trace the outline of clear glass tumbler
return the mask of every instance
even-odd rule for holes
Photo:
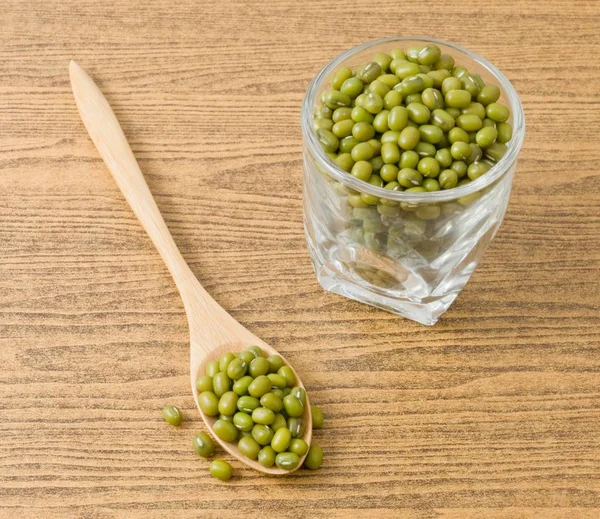
[[[302,106],[302,127],[304,147],[304,222],[308,248],[318,280],[324,289],[428,325],[433,325],[449,307],[465,285],[502,222],[508,202],[517,161],[524,137],[525,125],[522,107],[517,92],[505,76],[486,60],[456,45],[429,38],[391,38],[366,43],[347,51],[330,62],[311,82]],[[453,56],[457,65],[463,65],[472,73],[480,74],[484,81],[498,85],[501,90],[500,102],[510,106],[513,136],[503,157],[485,174],[466,185],[447,190],[427,193],[395,192],[365,183],[342,170],[323,151],[312,128],[313,113],[322,91],[328,89],[330,76],[341,66],[355,67],[370,61],[374,54],[415,45],[423,46],[434,42],[445,52]],[[350,202],[359,193],[367,193],[379,199],[379,205],[355,208]]]

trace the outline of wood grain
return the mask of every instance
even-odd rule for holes
[[[215,517],[444,518],[599,517],[600,511],[600,183],[598,177],[600,6],[596,1],[546,2],[523,0],[483,4],[473,1],[422,2],[238,1],[182,1],[0,0],[0,517]],[[310,79],[332,56],[365,40],[410,32],[452,40],[487,57],[509,76],[523,99],[528,129],[505,222],[467,287],[440,323],[431,329],[321,291],[315,280],[305,247],[301,215],[301,164],[300,103]],[[316,437],[327,453],[324,469],[273,480],[236,464],[236,477],[227,485],[214,480],[191,449],[191,437],[201,426],[188,386],[188,333],[183,307],[165,267],[120,194],[81,125],[68,82],[68,60],[75,59],[92,74],[114,108],[177,245],[205,288],[239,321],[291,359],[328,421]],[[180,404],[189,419],[179,431],[162,423],[159,409],[166,403]]]

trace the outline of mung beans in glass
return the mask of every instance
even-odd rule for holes
[[[313,80],[305,98],[302,113],[304,148],[304,220],[308,247],[319,282],[327,290],[372,305],[429,325],[434,324],[452,303],[467,282],[502,221],[510,193],[515,167],[524,136],[524,117],[519,97],[510,82],[490,62],[451,43],[411,38],[394,38],[362,44],[331,61]],[[314,121],[330,119],[349,121],[332,131]]]

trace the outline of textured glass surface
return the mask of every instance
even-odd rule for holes
[[[438,204],[440,215],[431,221],[417,217],[416,210],[426,204],[405,204],[396,216],[381,216],[376,207],[354,209],[348,202],[348,188],[319,171],[309,152],[304,152],[304,217],[308,247],[318,280],[325,289],[409,318],[424,324],[434,324],[447,309],[467,282],[479,260],[502,222],[510,194],[514,164],[499,181],[483,190],[467,197]]]
[[[378,205],[356,208],[349,202],[364,184],[346,180],[349,175],[337,169],[308,137],[304,119],[304,220],[308,248],[319,283],[327,290],[386,310],[428,325],[433,325],[449,307],[468,281],[481,257],[500,226],[508,203],[518,152],[504,158],[495,168],[492,184],[481,179],[492,174],[492,170],[465,189],[443,191],[401,199],[403,193],[395,193],[388,200],[380,197]],[[311,116],[315,98],[328,82],[322,78],[310,87],[316,91],[306,97],[303,118]],[[355,53],[363,56],[398,46],[398,42],[386,42]],[[515,136],[510,143],[520,148],[524,128],[519,112]],[[490,70],[469,62],[470,57],[462,56],[460,61],[490,77]],[[356,64],[358,59],[354,53],[347,61],[336,60],[335,68],[347,63]],[[494,82],[506,87],[507,80],[503,78]],[[510,107],[521,109],[517,98]],[[503,99],[507,99],[507,91],[503,89]],[[402,41],[402,48],[410,44]]]

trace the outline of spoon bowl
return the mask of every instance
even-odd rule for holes
[[[181,255],[165,223],[146,183],[136,160],[118,121],[108,102],[92,79],[75,61],[70,61],[69,71],[73,94],[82,120],[93,142],[127,201],[154,244],[172,276],[182,299],[188,321],[190,334],[190,375],[193,395],[205,425],[217,441],[227,452],[255,470],[272,475],[284,475],[292,472],[302,465],[306,455],[302,456],[296,469],[286,470],[275,467],[267,468],[243,455],[235,444],[225,442],[216,436],[213,429],[216,418],[206,416],[198,405],[198,393],[196,389],[196,379],[204,370],[208,361],[217,360],[226,352],[238,353],[252,345],[258,345],[267,355],[280,354],[240,324],[217,303],[200,284]],[[308,397],[303,417],[306,428],[303,438],[310,446],[312,434],[312,417]],[[304,388],[300,378],[291,365],[283,359],[296,375],[297,386]]]
[[[273,355],[280,355],[284,361],[292,370],[296,376],[297,381],[296,386],[305,388],[296,372],[288,361],[279,353],[256,336],[253,340],[245,343],[237,342],[227,344],[223,344],[217,348],[200,363],[194,372],[195,363],[192,359],[191,364],[191,381],[193,394],[196,404],[204,422],[223,449],[239,459],[255,470],[272,475],[283,475],[288,474],[301,466],[306,456],[300,457],[300,462],[297,468],[291,471],[279,468],[275,466],[268,468],[262,466],[256,461],[245,457],[239,450],[237,444],[225,442],[216,436],[213,431],[214,424],[219,416],[212,417],[203,413],[198,404],[198,392],[196,388],[196,381],[197,377],[204,374],[206,364],[211,361],[218,361],[222,355],[228,352],[238,353],[252,345],[257,345],[262,349],[266,356]],[[308,393],[306,393],[306,404],[304,408],[304,413],[302,417],[306,426],[305,432],[302,438],[310,446],[312,435],[312,418]],[[191,328],[190,330],[190,336],[192,336]],[[193,355],[193,345],[191,349]]]

